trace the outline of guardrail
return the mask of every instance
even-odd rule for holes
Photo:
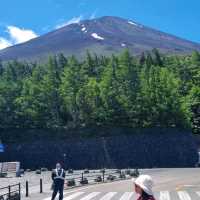
[[[97,171],[93,172],[86,173],[82,172],[81,174],[67,174],[66,177],[66,183],[68,187],[77,185],[78,182],[78,185],[82,185],[90,183],[104,182],[109,181],[117,180],[121,179],[125,179],[126,177],[126,173],[120,170],[102,170],[98,172]],[[122,175],[123,173],[123,177]]]
[[[19,183],[20,184],[10,185],[9,186],[0,188],[0,200],[21,200],[21,184]]]
[[[80,186],[82,185],[95,183],[100,182],[106,182],[106,178],[108,178],[109,176],[113,176],[114,178],[113,180],[119,179],[120,178],[116,176],[122,173],[118,170],[110,170],[106,171],[104,170],[100,170],[98,171],[92,171],[76,173],[66,173],[65,182],[68,188],[75,186]],[[25,183],[25,197],[29,197],[29,183],[27,180]],[[39,181],[39,186],[38,188],[40,193],[43,193],[43,180],[41,177]],[[69,183],[72,183],[72,179],[74,182],[71,186]],[[99,179],[97,178],[102,177]],[[96,178],[96,182],[95,180]],[[87,179],[87,183],[86,181]],[[111,179],[110,181],[112,181]],[[113,177],[110,177],[111,178]],[[77,184],[78,183],[80,184]]]
[[[85,185],[87,184],[104,183],[117,180],[121,180],[136,176],[137,176],[139,175],[139,171],[135,169],[134,171],[132,170],[116,170],[118,169],[112,170],[102,169],[97,171],[87,170],[77,173],[68,173],[66,172],[65,182],[66,186],[65,189],[73,187]],[[26,181],[25,188],[25,197],[29,197],[29,183],[30,182]],[[41,177],[39,181],[39,186],[38,188],[40,193],[43,193],[43,180]]]

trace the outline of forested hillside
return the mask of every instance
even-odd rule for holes
[[[200,53],[194,52],[188,56],[165,56],[160,54],[155,48],[152,52],[142,54],[140,57],[133,57],[127,49],[119,56],[106,57],[93,55],[88,52],[85,60],[81,61],[73,57],[67,58],[60,54],[56,56],[49,57],[48,63],[44,64],[30,63],[14,61],[0,64],[0,128],[4,129],[15,128],[35,128],[43,129],[48,128],[52,129],[59,128],[75,128],[93,126],[115,126],[139,128],[148,127],[167,127],[192,128],[194,133],[199,132],[199,121],[197,112],[200,105]]]

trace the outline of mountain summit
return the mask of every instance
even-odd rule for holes
[[[173,53],[182,54],[189,53],[194,50],[200,51],[200,44],[183,39],[142,25],[131,20],[128,20],[117,17],[111,17],[109,16],[91,20],[85,20],[75,24],[71,24],[24,43],[7,48],[0,51],[0,60],[23,59],[28,60],[43,59],[50,54],[64,53],[65,56],[74,55],[81,57],[85,55],[86,49],[97,54],[108,55],[121,52],[124,48],[128,48],[133,54],[139,54],[145,51],[151,50],[155,48],[159,49],[163,53]]]

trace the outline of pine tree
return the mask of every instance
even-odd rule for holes
[[[2,61],[0,59],[0,77],[2,77],[4,71]]]
[[[63,105],[63,109],[66,114],[64,115],[68,116],[67,119],[66,124],[64,125],[69,125],[69,123],[73,123],[71,124],[74,128],[75,127],[80,125],[80,114],[78,105],[77,100],[77,95],[79,91],[84,83],[85,78],[81,71],[79,62],[78,62],[74,56],[73,56],[69,59],[68,64],[65,68],[61,78],[60,93],[60,94],[62,98]]]
[[[139,62],[140,65],[144,65],[146,60],[145,53],[143,51],[140,57]]]
[[[150,53],[147,53],[146,61],[146,65],[148,69],[149,68],[154,64],[153,59]]]
[[[57,55],[57,63],[59,72],[62,73],[64,69],[65,65],[66,67],[68,62],[67,58],[62,54],[64,53],[61,53]]]
[[[154,48],[152,51],[154,57],[153,61],[154,59],[153,63],[154,61],[154,65],[161,66],[163,66],[163,64],[160,53],[159,53],[158,49]]]

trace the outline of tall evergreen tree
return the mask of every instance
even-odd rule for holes
[[[69,60],[68,63],[67,67],[65,67],[64,71],[61,78],[60,93],[62,98],[63,104],[63,108],[65,112],[66,112],[68,117],[67,120],[66,125],[70,122],[72,122],[72,126],[75,127],[80,125],[80,116],[79,109],[77,101],[77,95],[79,90],[84,83],[85,77],[82,76],[79,62],[77,61],[75,57],[72,56]]]
[[[163,62],[160,54],[158,50],[159,49],[155,49],[155,47],[152,51],[154,58],[154,65],[161,66],[163,65]]]

